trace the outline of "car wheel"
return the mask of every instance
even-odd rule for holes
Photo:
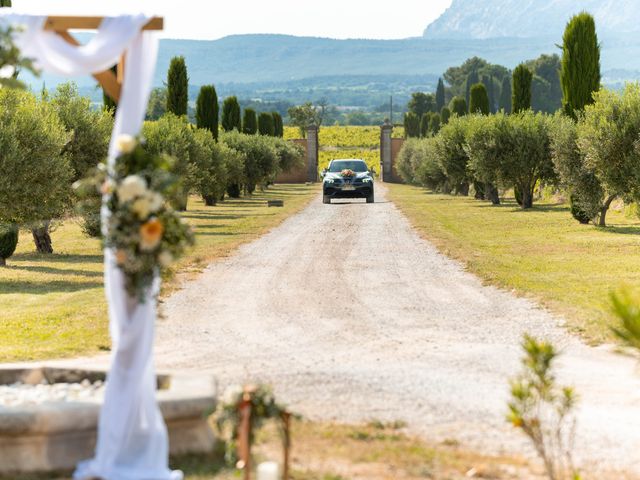
[[[366,197],[366,203],[374,203],[374,195],[372,192],[372,194]]]
[[[331,197],[328,195],[323,195],[323,204],[330,204],[331,202]]]

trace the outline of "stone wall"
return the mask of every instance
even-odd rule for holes
[[[305,150],[305,160],[303,165],[289,172],[283,172],[277,176],[275,183],[297,183],[316,182],[318,179],[318,154],[319,150],[318,131],[318,127],[312,126],[307,129],[307,139],[296,139],[290,141],[302,146]]]
[[[393,127],[390,123],[386,122],[381,127],[380,145],[381,165],[380,171],[382,181],[389,183],[401,183],[403,182],[402,178],[398,175],[395,164],[397,158],[404,141],[403,138],[392,138]]]

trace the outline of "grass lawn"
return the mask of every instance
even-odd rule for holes
[[[109,349],[108,326],[102,276],[102,258],[100,242],[83,235],[77,222],[70,220],[58,226],[52,234],[54,255],[44,256],[36,253],[30,233],[22,230],[16,254],[7,261],[8,267],[0,269],[0,362],[30,360],[88,354]],[[296,185],[275,185],[263,193],[258,192],[251,197],[226,201],[215,207],[205,207],[199,198],[193,197],[184,216],[194,226],[197,238],[195,247],[175,268],[180,275],[188,275],[201,270],[212,260],[227,255],[243,243],[254,239],[277,225],[287,217],[303,208],[318,191],[318,186]],[[267,208],[267,199],[284,199],[284,208]],[[164,296],[178,283],[169,279],[163,290]]]
[[[640,222],[636,216],[627,215],[620,209],[609,212],[607,219],[609,227],[603,229],[590,225],[581,225],[572,218],[567,205],[541,201],[530,210],[522,212],[514,201],[507,199],[501,207],[468,198],[433,194],[422,188],[404,185],[389,185],[389,197],[406,215],[422,235],[433,243],[444,253],[463,262],[472,271],[488,282],[534,298],[553,311],[565,316],[569,328],[594,343],[611,339],[609,327],[614,321],[609,308],[609,293],[623,286],[634,287],[640,285]]]
[[[345,480],[349,479],[384,480],[409,480],[432,479],[449,480],[466,478],[515,479],[542,478],[530,476],[532,469],[523,459],[483,456],[463,450],[453,441],[432,445],[404,433],[399,425],[375,423],[353,426],[306,422],[293,422],[292,437],[291,480]],[[171,467],[184,471],[186,480],[232,480],[242,478],[238,471],[225,467],[222,460],[224,452],[220,451],[205,455],[191,455],[171,458]],[[281,461],[282,453],[279,438],[273,429],[266,429],[258,434],[254,451],[254,464],[267,459]],[[56,476],[26,475],[11,476],[11,480],[62,480],[69,478],[64,473]]]

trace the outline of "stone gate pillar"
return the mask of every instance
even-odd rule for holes
[[[380,170],[381,180],[384,182],[389,182],[393,181],[392,176],[392,134],[393,126],[387,119],[381,127],[380,146]]]
[[[307,133],[307,147],[306,151],[307,155],[306,163],[307,167],[307,181],[312,182],[316,182],[318,179],[318,153],[319,149],[318,134],[319,130],[317,126],[309,126],[306,131]]]

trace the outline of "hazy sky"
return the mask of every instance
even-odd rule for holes
[[[236,0],[228,1],[188,0],[13,0],[14,10],[27,13],[50,14],[105,15],[136,11],[142,11],[165,16],[166,22],[163,36],[173,38],[214,39],[233,34],[256,33],[279,33],[306,36],[317,36],[337,38],[372,38],[387,39],[420,36],[427,25],[436,18],[451,4],[451,0]]]

